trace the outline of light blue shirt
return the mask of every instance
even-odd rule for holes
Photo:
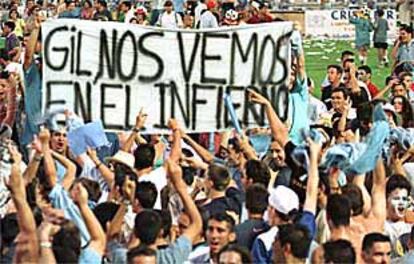
[[[308,111],[309,97],[306,80],[305,76],[302,83],[297,76],[293,89],[289,92],[289,119],[291,122],[291,127],[289,131],[289,137],[294,144],[298,145],[302,143],[300,134],[302,129],[304,128],[308,129],[309,127]]]
[[[65,218],[72,221],[78,228],[80,233],[81,241],[81,246],[84,247],[89,242],[90,238],[89,233],[78,208],[70,197],[68,192],[58,183],[53,188],[49,194],[49,198],[53,207],[57,209],[63,209]]]

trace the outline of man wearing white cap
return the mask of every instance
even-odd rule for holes
[[[253,244],[252,251],[253,263],[270,263],[272,258],[271,248],[275,237],[278,232],[278,225],[293,223],[298,214],[299,204],[299,199],[296,193],[288,187],[280,185],[270,191],[268,213],[270,229],[266,232],[258,236]]]

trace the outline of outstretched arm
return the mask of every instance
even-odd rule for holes
[[[19,229],[20,243],[17,244],[16,252],[13,262],[20,263],[37,262],[39,256],[38,249],[39,251],[35,220],[31,210],[27,201],[25,185],[20,169],[21,161],[22,158],[16,147],[9,145],[9,150],[12,160],[12,165],[9,186],[12,198],[17,211],[17,217]]]
[[[184,140],[190,145],[205,162],[209,163],[213,161],[214,160],[214,156],[206,149],[195,141],[183,131],[181,131],[181,135]]]
[[[90,242],[89,247],[93,248],[95,251],[101,255],[103,255],[105,250],[106,244],[106,239],[105,234],[100,224],[91,210],[88,205],[88,194],[85,188],[81,183],[77,183],[74,187],[74,195],[73,199],[77,204],[91,238]]]
[[[194,243],[197,238],[201,233],[202,229],[202,220],[199,212],[194,202],[190,196],[187,191],[187,187],[182,177],[182,171],[181,167],[177,164],[170,160],[167,160],[167,172],[174,187],[178,193],[183,203],[185,211],[187,212],[190,218],[191,222],[187,229],[184,231],[183,236],[185,236]]]
[[[284,147],[289,140],[288,137],[288,130],[287,128],[278,117],[271,104],[270,101],[260,94],[252,90],[248,90],[249,94],[249,100],[255,103],[261,104],[265,107],[266,115],[268,119],[271,130],[274,138],[280,145]]]
[[[381,158],[377,162],[376,169],[375,167],[373,175],[372,199],[372,210],[373,214],[377,220],[381,221],[381,224],[383,224],[386,218],[386,177],[385,170],[383,162]]]
[[[303,209],[316,215],[317,200],[318,192],[319,176],[318,167],[318,159],[321,148],[319,144],[314,142],[312,139],[308,138],[307,140],[310,151],[310,164],[308,173],[308,177],[306,191],[306,196]]]

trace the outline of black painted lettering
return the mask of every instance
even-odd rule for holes
[[[112,108],[116,108],[116,104],[110,104],[106,103],[106,98],[107,98],[106,94],[108,89],[118,89],[122,90],[123,88],[121,84],[110,84],[102,83],[101,86],[101,104],[100,113],[103,126],[108,129],[122,129],[123,127],[122,125],[110,124],[109,125],[106,121],[106,115],[105,110],[108,109]]]
[[[137,61],[138,57],[137,44],[135,40],[134,34],[130,31],[128,30],[122,35],[118,43],[116,51],[116,58],[118,73],[119,77],[121,81],[125,82],[129,81],[135,77],[137,70],[137,65],[138,65]],[[133,45],[132,49],[133,53],[131,54],[133,62],[129,71],[129,72],[125,73],[123,70],[123,66],[125,66],[125,63],[123,63],[123,59],[122,52],[124,49],[124,44],[128,39],[129,38],[128,44],[129,42]]]
[[[195,38],[190,57],[190,60],[188,66],[186,64],[186,60],[185,51],[184,53],[185,48],[182,37],[182,33],[177,31],[177,35],[179,47],[181,66],[184,78],[187,84],[189,82],[191,78],[191,74],[194,67],[195,58],[197,53],[198,48],[200,39],[200,33],[195,33]]]
[[[256,62],[257,54],[258,38],[257,33],[253,33],[248,43],[246,51],[244,52],[238,35],[236,31],[232,35],[231,53],[230,64],[230,79],[229,83],[234,84],[235,73],[235,69],[237,66],[235,64],[236,48],[237,49],[242,59],[242,62],[245,63],[249,60],[249,55],[252,51],[253,55],[252,72],[251,76],[251,80],[250,84],[253,86],[256,80]]]
[[[218,55],[208,55],[207,52],[207,40],[210,39],[228,39],[229,35],[226,33],[209,33],[209,32],[203,34],[202,42],[201,57],[201,83],[220,84],[226,84],[226,79],[224,78],[220,78],[207,76],[206,61],[220,61],[222,56]]]
[[[260,53],[257,66],[258,70],[257,72],[259,85],[260,84],[261,85],[272,83],[272,80],[275,74],[275,66],[277,53],[276,44],[271,35],[266,35],[268,36],[265,36],[261,44]],[[268,72],[267,77],[263,78],[263,69],[264,61],[265,57],[267,59],[271,59],[271,64],[270,69]],[[272,47],[270,52],[266,52],[268,46]]]
[[[163,37],[165,33],[161,32],[150,32],[143,34],[139,39],[138,43],[139,51],[144,55],[153,59],[157,64],[158,65],[157,70],[154,74],[149,76],[141,75],[137,78],[141,81],[145,83],[154,82],[160,79],[164,71],[164,64],[162,59],[158,54],[151,50],[146,48],[144,45],[144,41],[148,38],[155,37]]]
[[[92,75],[91,71],[84,69],[82,69],[81,64],[81,59],[82,41],[83,35],[82,31],[79,31],[78,34],[77,38],[76,57],[76,72],[77,76],[86,76],[88,77]]]
[[[116,55],[116,46],[117,36],[117,32],[114,28],[112,35],[112,50],[110,50],[108,42],[107,34],[105,30],[106,29],[102,29],[100,33],[100,37],[99,58],[99,69],[97,74],[94,79],[94,83],[95,85],[97,81],[104,76],[105,66],[108,74],[109,79],[114,79],[115,77],[115,66],[114,59]]]
[[[203,104],[207,104],[207,101],[208,100],[199,98],[198,95],[197,91],[200,90],[214,90],[215,88],[215,86],[211,85],[193,84],[192,88],[192,120],[191,129],[195,130],[197,126],[197,105]]]
[[[75,82],[74,85],[74,94],[75,92],[74,101],[74,105],[75,103],[74,109],[75,113],[82,117],[85,122],[86,123],[91,121],[92,120],[91,111],[91,101],[92,103],[91,97],[92,87],[90,82],[86,82],[86,97],[85,99],[83,93],[82,95],[81,87],[79,82]]]
[[[70,30],[67,26],[61,26],[63,27],[58,27],[50,31],[48,35],[46,36],[44,44],[45,60],[46,66],[50,68],[55,71],[62,71],[65,67],[68,59],[69,53],[70,52],[68,47],[67,46],[59,47],[52,47],[52,51],[55,52],[63,53],[64,55],[63,59],[59,65],[59,63],[55,64],[56,62],[56,55],[51,55],[50,53],[51,43],[61,43],[52,38],[58,33],[62,33],[66,34],[64,33]],[[57,35],[56,38],[60,38]],[[54,63],[51,62],[53,61]]]

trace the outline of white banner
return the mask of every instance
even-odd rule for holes
[[[318,36],[326,36],[332,38],[353,38],[355,35],[355,27],[349,22],[349,18],[353,16],[354,9],[333,9],[329,10],[309,10],[305,11],[305,31],[307,36],[317,37]],[[393,9],[387,9],[383,11],[385,12],[384,17],[388,21],[390,28],[388,35],[389,39],[394,39],[398,33],[397,22],[397,12]],[[371,18],[374,18],[374,11],[372,11]]]
[[[167,30],[158,28],[119,23],[59,19],[45,22],[42,26],[43,54],[44,109],[54,109],[66,107],[73,109],[87,121],[101,119],[105,128],[115,130],[128,129],[134,125],[136,115],[141,107],[148,113],[147,130],[165,129],[170,116],[177,118],[183,127],[191,131],[209,131],[222,129],[231,126],[230,116],[225,107],[222,98],[224,93],[231,94],[237,115],[243,126],[256,126],[264,124],[264,112],[262,108],[248,103],[246,89],[251,88],[266,94],[274,103],[276,109],[282,116],[286,114],[288,92],[285,85],[288,80],[290,65],[290,45],[289,38],[292,28],[291,22],[282,22],[240,27],[230,27],[204,31],[188,30]]]

